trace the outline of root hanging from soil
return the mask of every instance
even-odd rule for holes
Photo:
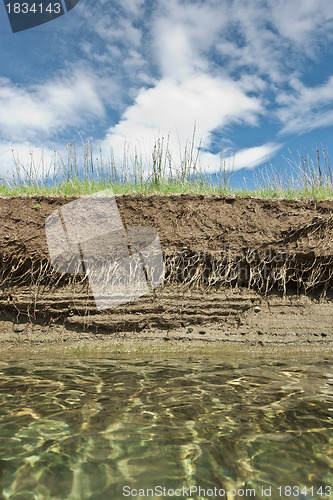
[[[217,290],[221,287],[229,286],[233,287],[237,286],[255,290],[263,295],[267,295],[273,288],[277,288],[283,296],[287,294],[289,287],[297,288],[297,292],[306,294],[310,292],[319,290],[324,298],[333,283],[333,258],[317,258],[315,254],[311,254],[311,259],[302,255],[287,252],[281,253],[270,250],[262,251],[254,251],[250,249],[244,249],[236,253],[229,250],[213,252],[185,249],[181,252],[168,252],[164,255],[165,277],[164,283],[154,290],[153,297],[157,300],[162,288],[176,282],[183,290],[191,289],[200,290],[204,293],[212,289]],[[47,259],[39,260],[26,259],[15,256],[3,256],[0,262],[0,289],[4,300],[15,309],[18,296],[23,287],[28,294],[25,301],[29,317],[34,317],[35,313],[39,308],[39,302],[62,287],[72,290],[73,305],[76,297],[86,297],[87,305],[93,303],[93,296],[89,286],[89,280],[87,274],[74,274],[60,273],[54,270],[51,264]],[[108,280],[117,290],[117,283],[112,282],[112,275],[108,274]]]
[[[324,298],[333,287],[333,229],[332,202],[318,202],[315,208],[308,204],[283,201],[244,199],[240,200],[217,197],[196,197],[187,195],[176,197],[142,197],[126,196],[119,198],[117,202],[125,225],[150,225],[157,229],[162,247],[165,272],[165,282],[149,294],[150,300],[159,301],[165,288],[175,283],[180,290],[199,290],[203,292],[222,288],[239,286],[266,295],[275,288],[285,297],[291,288],[301,294],[320,293]],[[44,297],[48,297],[47,314],[56,314],[60,307],[55,305],[58,290],[65,287],[70,293],[66,309],[85,315],[96,314],[96,307],[87,274],[58,273],[52,266],[48,254],[44,227],[46,218],[58,206],[71,200],[38,198],[41,208],[38,212],[31,209],[31,200],[13,199],[0,204],[0,215],[5,222],[0,237],[0,311],[25,311],[29,317],[42,312],[45,305]],[[108,268],[108,263],[99,256],[94,259],[94,265],[115,289],[117,282]]]
[[[311,291],[321,289],[325,294],[333,283],[333,258],[319,259],[313,254],[311,260],[302,260],[294,253],[279,253],[272,251],[254,251],[250,249],[245,249],[236,253],[232,252],[209,252],[186,250],[166,256],[166,275],[168,280],[175,280],[185,285],[206,290],[212,287],[218,287],[228,285],[234,286],[236,285],[254,289],[260,293],[265,295],[274,288],[278,288],[285,297],[289,286],[297,287],[298,292],[307,294]]]

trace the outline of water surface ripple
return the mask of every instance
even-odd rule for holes
[[[186,498],[186,489],[191,488],[189,498],[268,498],[262,491],[271,487],[269,498],[333,498],[333,382],[332,355],[320,353],[313,357],[268,355],[256,356],[191,355],[179,357],[171,353],[162,359],[146,355],[135,357],[103,353],[98,357],[88,355],[57,358],[35,355],[20,359],[10,357],[0,362],[0,499],[51,500],[143,498],[139,491],[150,489],[149,498],[164,498],[156,487],[164,487],[170,498]],[[290,494],[280,487],[295,487]],[[183,488],[181,497],[171,492]],[[130,489],[134,490],[128,497],[123,494]]]

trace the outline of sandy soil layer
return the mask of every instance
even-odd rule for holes
[[[311,345],[316,344],[327,345],[333,343],[333,297],[324,301],[314,300],[304,296],[298,297],[290,295],[284,299],[276,295],[270,295],[264,298],[254,292],[243,290],[226,289],[216,292],[188,291],[184,293],[173,287],[169,287],[160,292],[157,297],[147,296],[132,303],[101,313],[80,314],[80,297],[74,298],[63,290],[44,298],[39,304],[38,311],[29,316],[26,312],[24,293],[17,298],[17,309],[9,312],[0,301],[1,316],[0,327],[0,343],[42,343],[88,341],[93,339],[101,341],[113,339],[117,342],[147,341],[181,342],[190,347],[192,342],[242,343],[251,346],[262,346],[288,344]]]
[[[195,196],[191,195],[157,196],[119,196],[116,201],[125,226],[149,226],[157,229],[169,277],[178,278],[178,283],[172,280],[149,295],[125,305],[103,312],[97,311],[89,289],[65,279],[58,281],[50,277],[50,265],[44,227],[47,216],[59,207],[75,198],[44,197],[0,199],[0,343],[39,343],[113,338],[116,342],[148,340],[165,343],[177,341],[187,346],[197,342],[236,342],[261,346],[276,344],[328,345],[333,340],[333,201],[311,202],[291,202],[283,200],[238,199],[213,196]],[[184,283],[195,268],[204,270],[197,281],[193,281],[190,288]],[[216,268],[223,270],[223,279],[208,281]],[[272,269],[279,271],[273,275],[279,290],[272,289]],[[226,273],[226,269],[240,270],[240,262],[243,273]]]

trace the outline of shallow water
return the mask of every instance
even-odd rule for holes
[[[91,353],[63,355],[50,355],[47,351],[22,355],[1,355],[0,418],[0,499],[83,499],[104,500],[126,498],[223,498],[228,499],[251,498],[333,498],[333,353],[249,355],[245,352],[181,355],[171,353],[160,356],[144,354],[116,354],[106,351],[102,354]]]

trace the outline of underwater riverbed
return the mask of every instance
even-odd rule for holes
[[[101,500],[128,498],[223,498],[227,499],[260,498],[333,498],[333,351],[312,352],[294,351],[249,352],[244,349],[217,348],[215,352],[155,353],[109,351],[106,347],[98,351],[93,349],[39,350],[0,351],[0,499]]]

